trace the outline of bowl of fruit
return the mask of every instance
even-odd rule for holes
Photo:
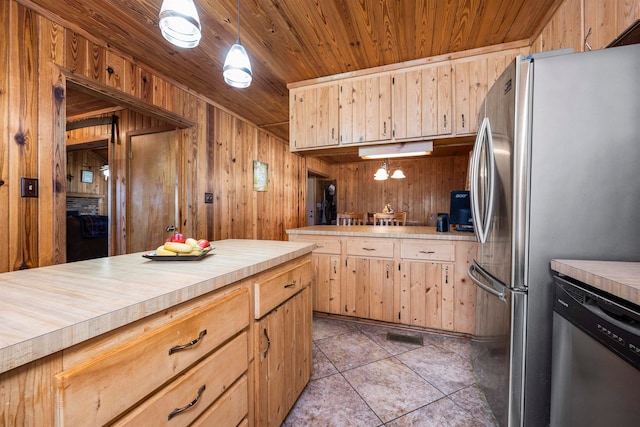
[[[186,237],[181,233],[175,233],[154,251],[143,254],[144,258],[161,261],[188,261],[201,259],[213,251],[209,241],[205,239],[197,239],[190,237]]]

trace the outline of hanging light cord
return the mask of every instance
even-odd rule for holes
[[[238,0],[237,13],[238,16],[237,17],[238,21],[237,32],[238,33],[237,38],[237,44],[241,44],[240,41],[240,0]]]

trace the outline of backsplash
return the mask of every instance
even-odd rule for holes
[[[99,198],[83,197],[67,197],[66,202],[66,208],[67,214],[73,213],[75,215],[99,215],[99,204],[100,200]]]

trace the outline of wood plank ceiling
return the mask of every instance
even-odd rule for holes
[[[112,47],[134,58],[138,63],[198,92],[217,104],[288,141],[288,83],[498,44],[532,39],[562,0],[243,0],[241,4],[241,41],[251,58],[254,76],[251,86],[246,89],[234,89],[224,83],[221,70],[227,50],[237,39],[237,0],[195,0],[202,26],[202,40],[195,49],[176,48],[164,40],[158,28],[158,14],[163,0],[17,0],[22,4],[36,10],[74,30],[107,42]]]

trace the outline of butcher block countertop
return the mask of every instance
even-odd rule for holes
[[[318,225],[286,230],[287,234],[325,235],[326,236],[332,235],[339,236],[362,237],[374,237],[414,239],[449,240],[472,241],[476,241],[475,233],[471,232],[460,232],[456,231],[444,232],[437,232],[436,227],[418,226],[392,226],[354,225],[350,226],[322,225]]]
[[[552,270],[619,297],[636,304],[640,305],[640,262],[591,261],[585,260],[568,260],[560,259],[551,261],[551,266]]]
[[[142,257],[143,252],[0,274],[0,373],[66,348],[246,278],[311,252],[315,245],[309,243],[253,240],[224,240],[212,242],[214,250],[203,258],[195,261],[154,261]]]

